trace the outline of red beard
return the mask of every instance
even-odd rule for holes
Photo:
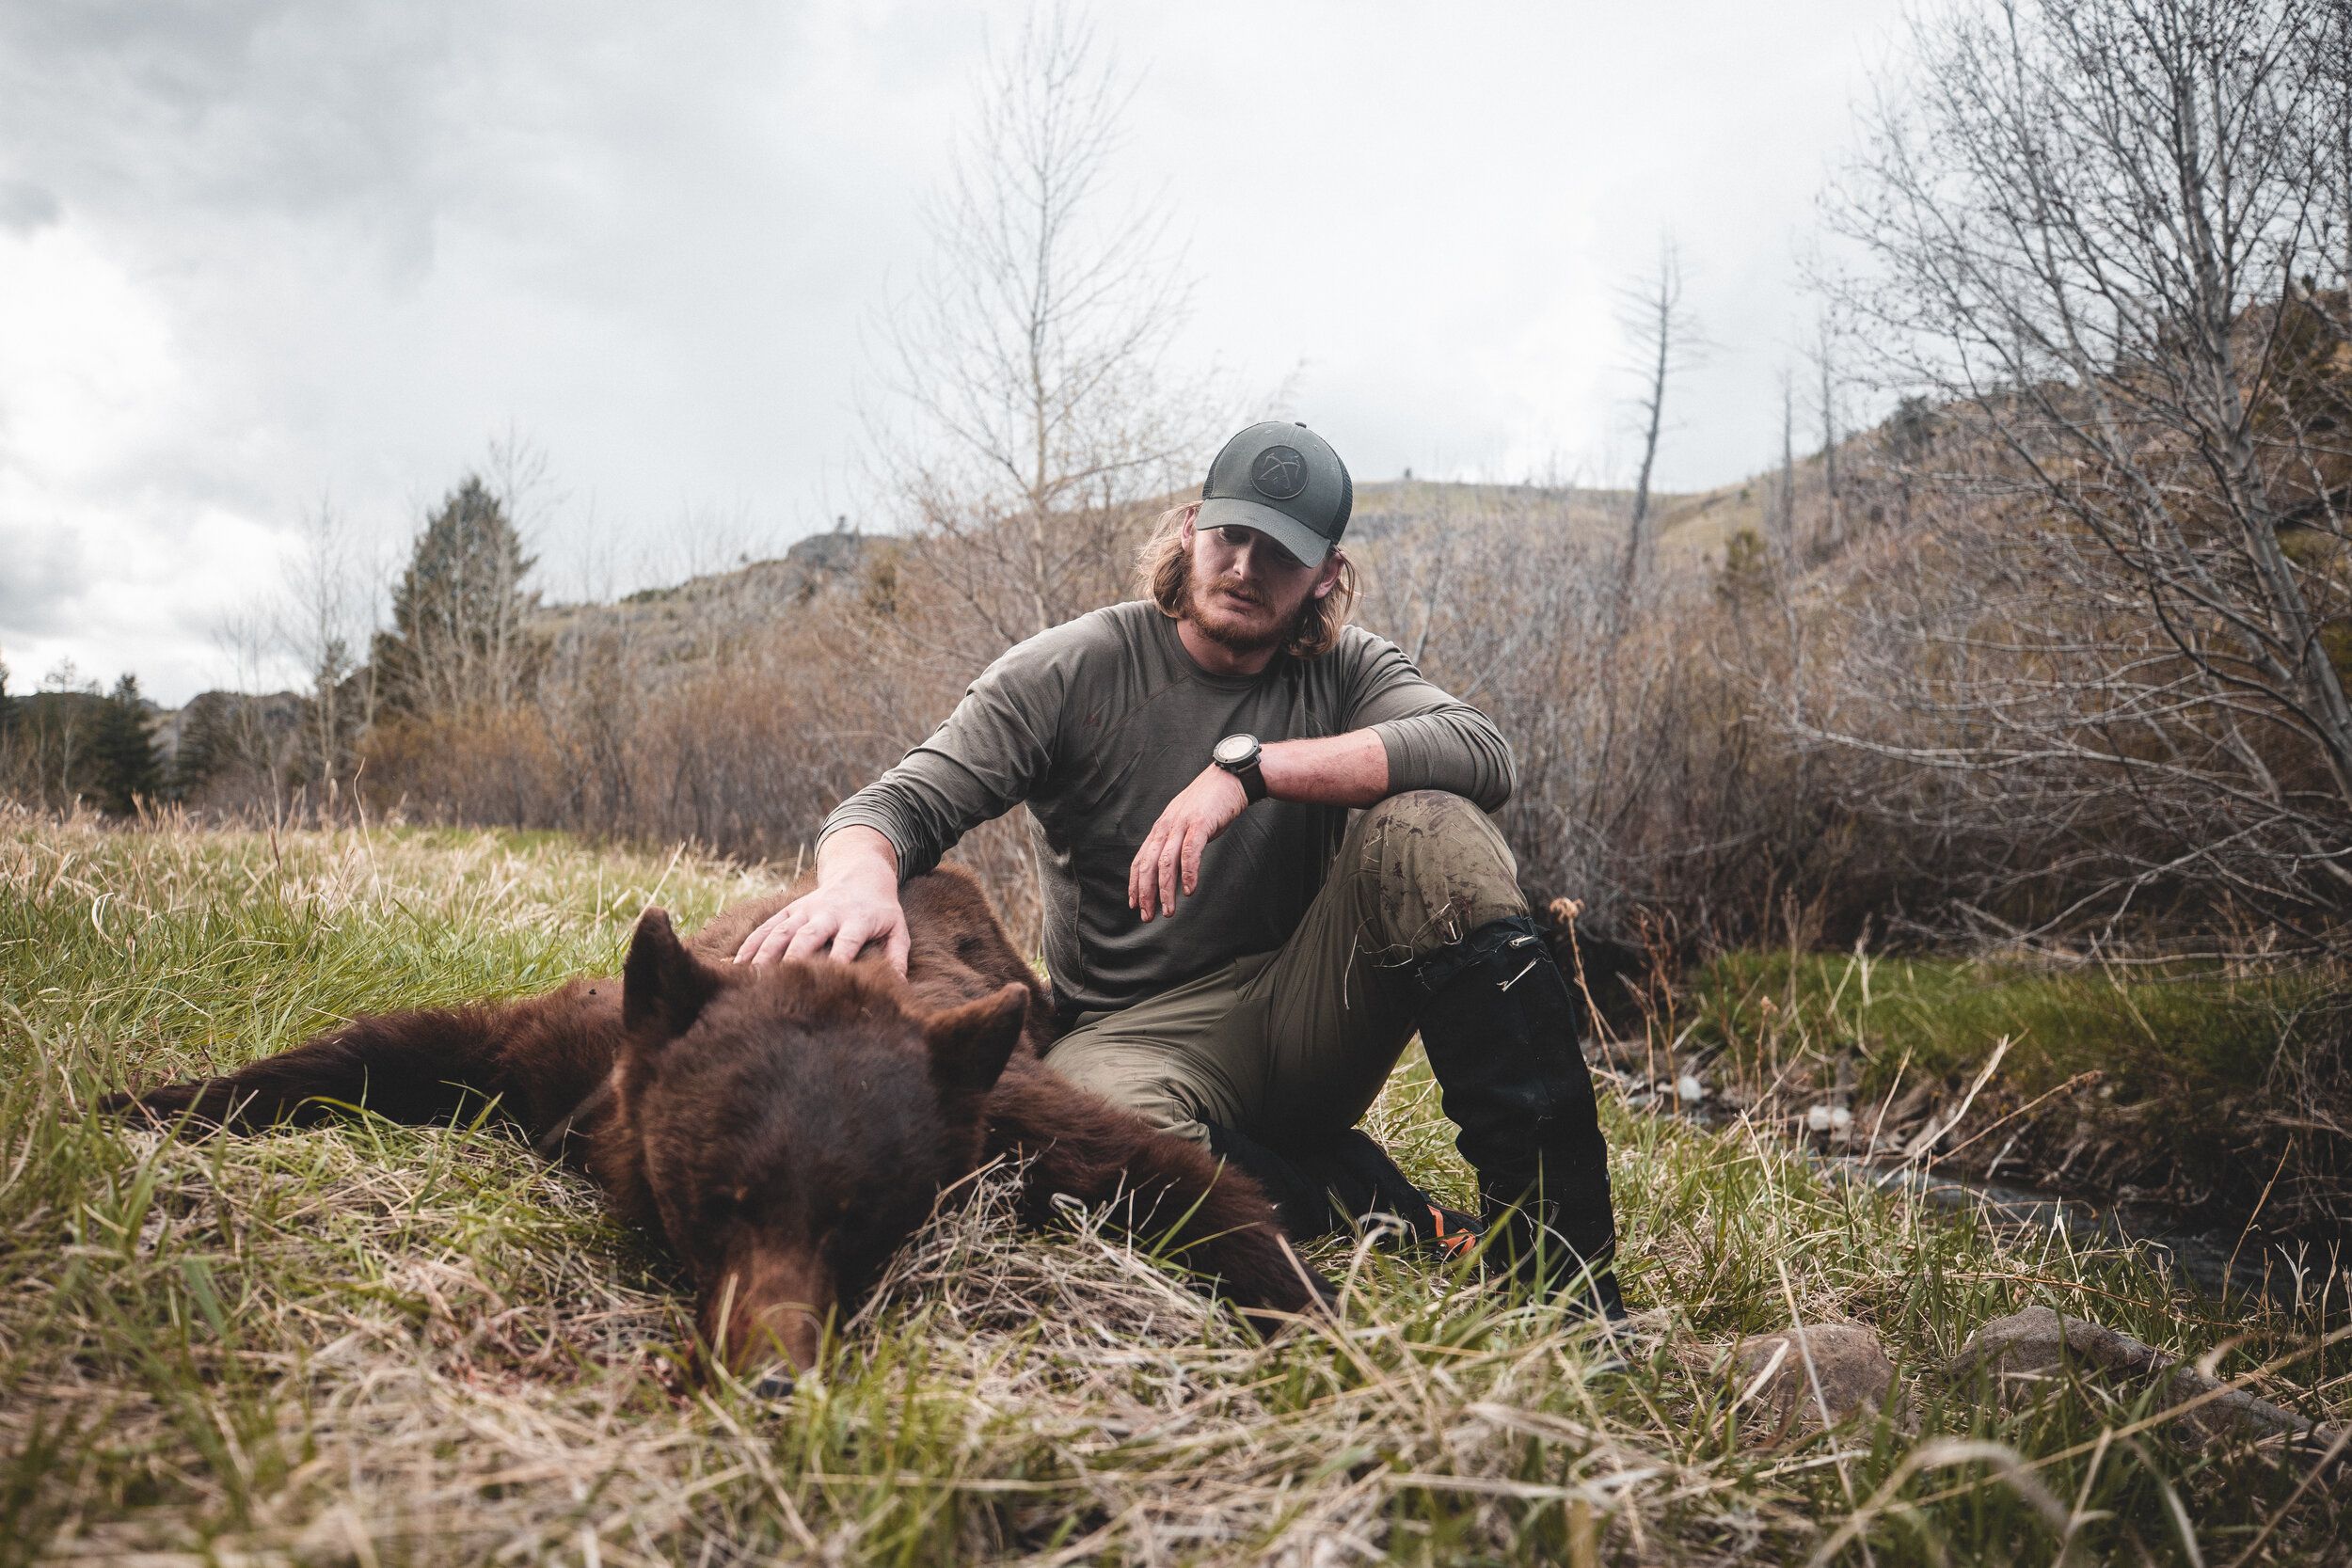
[[[1264,598],[1246,591],[1213,584],[1205,594],[1198,580],[1198,562],[1189,562],[1177,605],[1181,617],[1190,622],[1204,638],[1236,654],[1246,656],[1280,647],[1291,640],[1311,602],[1311,598],[1288,619],[1274,618]]]

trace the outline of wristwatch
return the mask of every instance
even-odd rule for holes
[[[1253,803],[1265,798],[1267,790],[1260,769],[1260,761],[1263,749],[1257,736],[1248,734],[1235,734],[1222,738],[1213,749],[1212,757],[1215,765],[1236,777],[1243,784],[1248,801]]]

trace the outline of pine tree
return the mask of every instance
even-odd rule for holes
[[[468,474],[428,519],[392,598],[393,629],[376,638],[373,653],[383,705],[390,710],[423,715],[506,705],[527,698],[534,687],[541,649],[523,625],[538,595],[520,587],[535,562],[523,554],[520,538],[500,499],[477,474]]]
[[[156,748],[147,722],[146,705],[133,675],[125,673],[103,705],[93,745],[98,774],[97,786],[103,807],[111,816],[123,816],[135,814],[138,799],[155,797],[163,778]]]

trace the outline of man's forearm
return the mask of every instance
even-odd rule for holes
[[[1329,736],[1270,743],[1262,750],[1259,767],[1269,795],[1279,800],[1355,807],[1370,805],[1389,796],[1390,773],[1387,749],[1380,736],[1369,728]]]
[[[1498,811],[1509,799],[1515,787],[1516,771],[1509,747],[1489,721],[1468,705],[1454,704],[1450,708],[1392,719],[1371,726],[1389,751],[1391,793],[1431,789],[1461,795],[1489,812]]]
[[[890,839],[876,829],[852,822],[827,836],[818,851],[817,867],[818,886],[829,889],[866,889],[896,895],[898,885],[898,859]]]

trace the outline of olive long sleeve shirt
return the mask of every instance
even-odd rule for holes
[[[1127,904],[1128,873],[1136,853],[1168,802],[1209,765],[1211,749],[1223,736],[1248,732],[1268,743],[1373,729],[1387,750],[1390,792],[1445,789],[1494,811],[1509,798],[1516,777],[1509,747],[1486,717],[1427,681],[1393,642],[1350,626],[1330,653],[1305,659],[1280,654],[1257,676],[1224,676],[1203,670],[1183,646],[1173,621],[1144,600],[1098,610],[1019,643],[984,671],[938,729],[873,784],[846,799],[829,816],[818,841],[853,823],[878,830],[895,847],[902,879],[930,869],[965,832],[1026,801],[1044,898],[1044,957],[1058,997],[1068,1009],[1119,1009],[1247,955],[1277,949],[1297,925],[1319,888],[1346,823],[1346,807],[1267,799],[1253,803],[1203,851],[1197,892],[1182,900],[1178,914],[1146,923]]]

